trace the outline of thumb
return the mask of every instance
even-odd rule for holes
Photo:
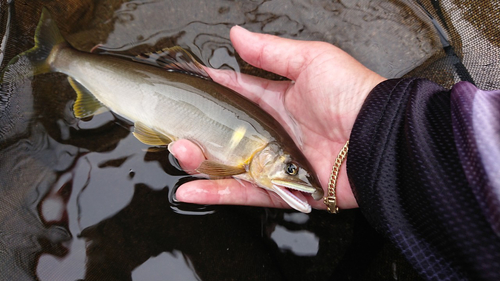
[[[281,38],[276,36],[251,32],[239,26],[233,26],[230,32],[230,37],[235,49],[245,61],[252,65],[288,78],[294,81],[305,67],[311,62],[310,49],[314,49],[312,44],[319,42],[310,42]]]

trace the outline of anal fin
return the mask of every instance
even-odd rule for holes
[[[140,122],[136,122],[134,125],[134,131],[133,133],[136,138],[140,141],[146,144],[155,146],[159,146],[168,145],[172,140],[171,138],[155,130]]]
[[[196,170],[201,173],[206,174],[210,176],[223,177],[236,175],[245,173],[246,171],[245,167],[243,165],[239,166],[231,166],[223,164],[218,162],[208,160],[204,160]]]
[[[77,95],[77,97],[73,106],[74,115],[78,118],[83,118],[101,113],[108,111],[108,110],[103,104],[98,101],[90,91],[77,81],[71,77],[68,76],[68,80],[70,84],[75,91]]]

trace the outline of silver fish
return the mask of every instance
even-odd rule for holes
[[[162,146],[178,139],[188,139],[199,145],[207,158],[196,171],[212,177],[237,177],[251,182],[261,187],[275,192],[292,207],[302,212],[311,212],[311,205],[297,197],[288,189],[296,190],[310,194],[316,200],[323,198],[323,191],[310,164],[280,124],[258,106],[235,92],[212,81],[203,68],[190,54],[180,47],[169,48],[160,52],[141,55],[132,60],[110,55],[86,53],[74,49],[63,38],[48,11],[44,7],[35,35],[35,47],[13,58],[4,72],[1,83],[7,83],[19,75],[29,76],[50,72],[60,72],[68,75],[69,82],[78,95],[73,107],[75,116],[81,118],[93,115],[108,109],[134,123],[134,136],[142,142],[153,146]]]

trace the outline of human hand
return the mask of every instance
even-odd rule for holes
[[[230,37],[235,49],[243,59],[252,65],[291,79],[291,81],[274,81],[252,76],[211,69],[206,68],[213,80],[245,96],[259,105],[281,123],[296,142],[300,142],[299,146],[313,167],[326,195],[331,169],[337,155],[349,138],[354,122],[367,95],[376,85],[386,79],[365,67],[349,55],[335,46],[322,42],[299,41],[250,32],[240,27],[236,26],[231,29]],[[180,186],[176,192],[177,201],[201,204],[226,204],[289,208],[287,204],[275,193],[256,186],[248,182],[243,182],[232,179],[190,181]],[[179,140],[169,145],[169,149],[185,170],[195,170],[205,158],[199,147],[188,140]],[[358,207],[350,187],[344,163],[338,177],[336,194],[338,207],[342,209]],[[306,200],[314,209],[327,209],[321,200],[317,201],[306,194]],[[289,115],[293,118],[295,124],[291,126]],[[300,136],[295,135],[296,130]]]

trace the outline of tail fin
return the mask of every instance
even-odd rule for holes
[[[58,28],[47,9],[43,8],[40,20],[36,29],[34,41],[35,41],[35,45],[33,48],[18,55],[11,60],[5,69],[1,78],[0,79],[0,83],[13,82],[19,81],[35,75],[46,73],[52,71],[48,60],[52,52],[59,46],[65,43],[64,39],[61,35]]]

